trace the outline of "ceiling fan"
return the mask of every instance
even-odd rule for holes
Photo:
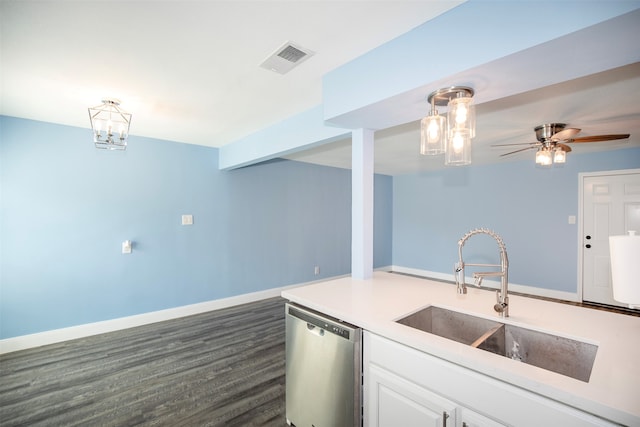
[[[573,151],[568,144],[575,143],[587,143],[616,140],[629,138],[630,134],[613,134],[575,137],[582,130],[577,128],[566,128],[566,124],[562,123],[551,123],[538,126],[534,128],[536,135],[537,142],[525,143],[503,144],[496,144],[491,147],[505,147],[512,146],[527,145],[527,147],[499,155],[502,157],[532,149],[537,149],[536,154],[536,163],[543,166],[548,166],[554,163],[566,163],[566,153]]]

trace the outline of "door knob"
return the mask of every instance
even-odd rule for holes
[[[589,236],[588,234],[586,237],[587,240],[590,240],[591,238],[590,234]]]
[[[586,244],[585,246],[587,249],[591,248],[591,245],[590,244]]]

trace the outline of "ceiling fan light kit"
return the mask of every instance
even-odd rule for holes
[[[600,135],[581,137],[575,137],[582,130],[577,128],[566,128],[566,124],[562,123],[551,123],[540,125],[534,128],[538,142],[526,143],[502,144],[496,144],[492,147],[500,147],[526,145],[529,146],[500,155],[502,157],[525,151],[532,149],[537,149],[535,157],[536,165],[546,167],[556,164],[563,165],[566,161],[567,153],[572,151],[571,147],[566,144],[575,143],[585,143],[609,141],[629,138],[630,134],[616,134]]]
[[[460,86],[453,86],[432,92],[427,99],[431,107],[429,114],[421,120],[421,131],[420,154],[425,155],[434,155],[445,154],[445,165],[467,165],[471,163],[471,140],[475,135],[475,107],[473,103],[474,90],[470,87]],[[436,106],[448,106],[447,118],[439,115]]]
[[[553,160],[554,164],[561,164],[566,163],[566,154],[567,152],[563,147],[559,146],[554,150],[554,155]]]
[[[536,153],[536,164],[542,166],[550,166],[553,164],[553,160],[552,153],[550,149],[546,147],[541,147]]]

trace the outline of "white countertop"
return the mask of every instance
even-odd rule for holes
[[[282,291],[282,296],[291,301],[326,314],[398,342],[575,407],[625,425],[640,426],[640,317],[636,317],[513,295],[509,296],[510,317],[501,320],[494,311],[495,292],[468,287],[467,295],[458,295],[453,284],[385,272],[376,272],[371,280],[358,280],[347,277]],[[588,383],[513,360],[395,323],[398,319],[429,305],[436,305],[487,318],[556,334],[599,345],[590,379]]]

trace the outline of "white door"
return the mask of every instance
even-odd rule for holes
[[[584,301],[627,307],[627,305],[614,300],[611,284],[611,279],[608,236],[613,235],[624,235],[629,230],[636,230],[640,235],[640,168],[635,170],[603,172],[591,174],[581,174],[582,198],[582,212],[581,253],[582,265],[581,272]]]

